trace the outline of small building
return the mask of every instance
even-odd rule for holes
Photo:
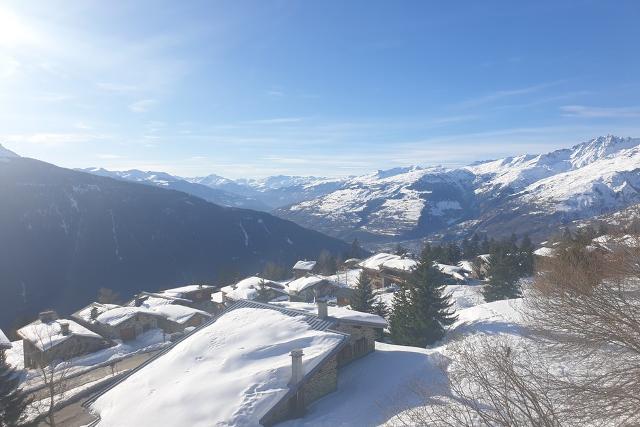
[[[450,265],[438,263],[434,263],[434,265],[445,277],[446,284],[450,285],[463,284],[467,284],[472,277],[472,272],[467,271],[464,267],[457,265]]]
[[[1,329],[0,330],[0,361],[4,361],[4,355],[5,351],[12,348],[12,344]]]
[[[416,260],[403,256],[385,253],[379,253],[362,261],[358,265],[370,280],[374,289],[381,289],[400,284],[405,283],[408,277],[418,264]]]
[[[179,304],[185,305],[214,314],[216,309],[211,299],[212,294],[216,291],[217,288],[213,286],[200,284],[194,284],[165,290],[157,294],[180,299],[182,300]]]
[[[167,304],[161,299],[157,300],[150,297],[142,306],[161,316],[158,320],[158,327],[169,333],[181,332],[190,327],[199,327],[203,325],[212,318],[211,314],[204,311],[177,304]]]
[[[147,308],[141,307],[130,307],[126,306],[112,308],[101,313],[91,320],[90,324],[93,329],[106,337],[113,339],[119,339],[123,341],[128,341],[133,340],[143,333],[152,329],[159,328],[163,320],[162,316]]]
[[[239,300],[243,299],[250,300],[254,300],[262,302],[268,302],[274,300],[288,300],[288,294],[284,285],[270,280],[268,280],[255,276],[251,276],[231,285],[221,288],[222,296],[223,300]]]
[[[300,278],[312,273],[315,271],[317,263],[316,261],[299,260],[295,264],[292,269],[294,278]]]
[[[385,327],[386,323],[378,316],[337,308],[328,312],[326,305],[320,305],[320,313],[310,311],[314,305],[301,303],[294,309],[281,304],[268,304],[244,300],[232,302],[214,322],[183,340],[167,353],[159,357],[143,369],[132,371],[119,383],[95,397],[90,407],[99,418],[91,425],[102,426],[126,425],[259,425],[270,426],[282,421],[303,416],[308,405],[320,398],[336,390],[341,366],[374,350],[376,344],[368,341],[369,331]],[[339,330],[350,330],[354,337]],[[153,392],[153,399],[147,398]]]
[[[57,360],[64,361],[79,356],[95,352],[110,346],[110,341],[72,320],[58,319],[56,313],[51,311],[41,313],[38,320],[19,329],[17,333],[23,340],[24,366],[28,368],[34,368],[47,365]]]
[[[316,275],[309,275],[293,280],[286,285],[286,289],[289,296],[289,301],[308,302],[313,302],[317,299],[328,299],[335,298],[337,290],[342,287],[324,276]]]

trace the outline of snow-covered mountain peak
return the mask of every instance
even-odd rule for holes
[[[419,166],[413,165],[414,166],[402,167],[397,167],[385,170],[378,170],[375,174],[376,177],[380,179],[388,178],[394,176],[407,173],[408,172],[418,171],[424,169]]]
[[[572,147],[571,162],[573,168],[580,168],[596,161],[620,152],[620,151],[635,148],[640,145],[640,139],[627,137],[623,138],[612,135],[598,137]]]
[[[20,157],[19,155],[12,151],[2,146],[2,144],[0,144],[0,158],[13,158]]]

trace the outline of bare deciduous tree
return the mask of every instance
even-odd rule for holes
[[[526,326],[523,337],[508,339],[494,336],[468,337],[447,347],[450,362],[443,369],[447,378],[446,391],[435,398],[423,389],[415,392],[425,400],[423,406],[403,411],[392,420],[391,424],[450,426],[485,425],[490,426],[529,426],[640,425],[640,237],[620,233],[601,245],[593,245],[590,241],[572,242],[558,246],[556,256],[539,263],[536,279],[524,299],[523,313]]]
[[[70,390],[69,378],[72,365],[68,356],[66,355],[75,354],[71,345],[63,351],[56,354],[52,361],[49,357],[43,355],[36,357],[36,369],[37,377],[43,385],[43,388],[34,394],[34,400],[31,405],[31,410],[44,419],[47,424],[52,427],[56,427],[55,414],[57,406],[65,397],[65,394]],[[45,330],[39,330],[36,337],[40,348],[47,349],[53,346],[55,338],[55,331],[50,328]]]

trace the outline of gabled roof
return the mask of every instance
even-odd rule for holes
[[[8,349],[12,347],[12,345],[2,330],[0,330],[0,350],[4,349]]]
[[[232,285],[226,286],[221,289],[228,297],[235,300],[246,299],[252,300],[256,298],[259,289],[262,283],[266,287],[272,289],[277,292],[285,293],[285,286],[276,282],[255,276],[251,276],[240,281]]]
[[[27,325],[17,331],[18,335],[31,343],[41,350],[45,351],[62,343],[74,336],[102,339],[104,338],[86,328],[71,320],[64,319],[60,319],[49,322],[42,322],[38,320]],[[69,326],[69,335],[62,334],[60,323],[67,323]]]
[[[117,307],[106,311],[99,315],[94,321],[111,326],[116,326],[130,319],[139,314],[154,316],[158,317],[160,315],[149,309],[144,307]]]
[[[211,318],[211,315],[204,311],[182,305],[174,304],[159,304],[148,306],[147,308],[170,321],[182,324],[188,321],[193,317],[199,314],[207,318]]]
[[[286,286],[288,290],[299,293],[306,289],[317,285],[323,282],[329,282],[328,278],[323,276],[317,275],[307,276],[296,279],[290,282]]]
[[[188,336],[169,351],[128,376],[93,402],[92,408],[99,413],[98,426],[135,425],[173,426],[178,425],[201,426],[221,425],[254,426],[298,386],[290,387],[291,369],[290,351],[303,348],[303,370],[306,378],[316,372],[325,360],[335,355],[348,341],[346,335],[328,329],[329,323],[302,313],[251,301],[237,301],[211,323]]]
[[[293,266],[293,270],[308,271],[312,271],[315,267],[317,263],[316,261],[312,261],[300,260],[296,262],[297,263]]]
[[[360,267],[372,270],[381,270],[385,268],[401,271],[405,271],[408,272],[412,270],[417,266],[418,262],[410,258],[402,257],[398,255],[386,253],[378,253],[366,259],[359,264]]]
[[[94,302],[76,312],[71,315],[72,318],[87,322],[94,321],[91,318],[91,313],[93,308],[96,308],[97,316],[109,310],[116,308],[121,306],[114,304],[105,304]]]
[[[193,292],[198,291],[212,291],[216,290],[214,286],[206,285],[200,285],[197,284],[193,285],[188,285],[180,287],[165,290],[160,293],[167,294],[171,296],[179,297],[183,297]]]

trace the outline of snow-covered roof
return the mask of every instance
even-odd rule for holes
[[[458,263],[458,266],[468,273],[472,273],[474,270],[473,264],[471,261],[465,260],[463,260]]]
[[[279,310],[255,308],[259,305],[245,306],[248,302],[238,302],[238,308],[226,312],[210,325],[192,334],[166,354],[154,361],[99,397],[91,407],[100,415],[99,426],[134,426],[138,425],[207,427],[212,425],[259,426],[260,419],[288,394],[291,375],[291,350],[303,349],[303,370],[306,376],[323,361],[344,345],[346,338],[345,334],[315,329],[301,316],[290,316]]]
[[[42,351],[45,351],[64,342],[73,336],[78,336],[102,339],[102,337],[86,328],[71,320],[65,319],[60,319],[49,322],[42,322],[38,320],[21,328],[17,332],[23,339],[29,341]],[[60,323],[67,323],[69,326],[69,335],[64,335],[61,330]]]
[[[300,292],[304,290],[317,284],[327,280],[327,278],[323,276],[317,275],[312,276],[308,276],[299,278],[288,283],[286,286],[289,291]]]
[[[556,250],[552,248],[545,247],[541,247],[533,252],[534,255],[544,257],[551,257],[555,255]]]
[[[165,290],[161,293],[171,295],[179,297],[182,297],[187,294],[195,291],[204,290],[211,290],[216,289],[212,286],[208,285],[201,285],[196,284],[192,285],[188,285],[180,287]]]
[[[467,278],[463,275],[467,272],[462,267],[437,263],[435,264],[439,271],[446,275],[450,276],[457,280],[463,281]]]
[[[0,328],[0,349],[8,349],[12,347],[12,345],[11,343],[2,330]]]
[[[314,261],[299,260],[296,263],[293,267],[293,270],[310,271],[312,271],[315,267],[317,263]]]
[[[98,316],[103,313],[109,310],[116,308],[121,306],[114,304],[104,304],[96,302],[92,303],[73,314],[72,317],[88,322],[92,322],[91,315],[92,310],[95,306]]]
[[[143,307],[116,307],[101,314],[96,318],[96,322],[112,326],[116,326],[133,317],[139,314],[144,314],[148,315],[157,316],[155,312],[147,308]]]
[[[226,286],[220,289],[230,298],[236,300],[243,299],[247,299],[251,300],[255,299],[262,283],[267,287],[274,289],[277,291],[284,292],[285,286],[278,283],[255,276],[251,276],[240,281],[233,285]]]
[[[404,258],[398,255],[386,253],[378,253],[366,259],[359,264],[360,267],[369,269],[378,270],[384,268],[388,268],[403,271],[411,271],[417,266],[418,262],[410,258]]]
[[[328,306],[328,313],[329,317],[342,321],[360,323],[366,324],[377,327],[386,327],[387,323],[385,319],[375,314],[360,312],[343,307],[333,306]],[[285,301],[287,302],[276,302],[271,304],[278,306],[307,313],[313,315],[317,315],[317,305],[312,303]]]
[[[213,302],[221,304],[224,302],[223,293],[222,291],[218,291],[220,292],[213,293],[211,299]]]
[[[147,307],[152,311],[171,321],[181,324],[186,322],[194,316],[199,314],[209,318],[211,315],[204,311],[182,305],[172,304],[158,304]]]
[[[491,257],[491,255],[489,254],[482,254],[477,256],[477,258],[478,258],[484,262],[487,263],[490,261]]]

